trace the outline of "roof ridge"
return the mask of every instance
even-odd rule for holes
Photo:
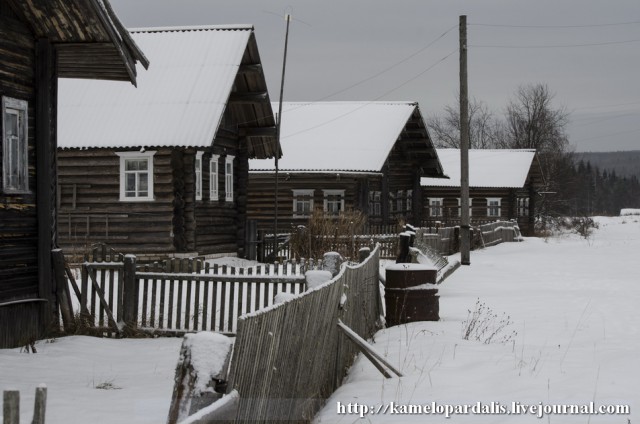
[[[133,28],[129,29],[129,33],[146,33],[169,32],[185,32],[208,31],[223,31],[246,30],[255,30],[252,24],[233,24],[231,25],[196,25],[157,27],[149,27]]]

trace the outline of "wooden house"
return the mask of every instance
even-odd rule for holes
[[[58,77],[121,80],[115,84],[132,87],[136,82],[136,61],[148,66],[146,59],[122,26],[106,0],[0,0],[0,91],[2,114],[0,121],[2,140],[0,147],[2,182],[0,190],[0,348],[23,345],[39,337],[52,318],[56,306],[51,261],[51,250],[56,244],[56,170],[55,166],[57,99]]]
[[[274,118],[252,26],[205,26],[177,28],[155,28],[132,30],[131,34],[153,64],[148,71],[140,74],[138,88],[134,90],[104,81],[91,83],[81,80],[65,80],[60,86],[60,117],[58,161],[60,218],[58,225],[60,243],[66,252],[81,252],[95,243],[106,243],[120,253],[135,253],[144,257],[232,254],[243,253],[246,214],[248,167],[248,158],[269,158],[276,154]]]
[[[469,154],[469,180],[470,214],[471,224],[479,224],[501,220],[517,220],[523,234],[529,235],[533,233],[534,211],[537,192],[543,184],[542,174],[535,150],[478,150],[470,149]],[[460,224],[460,149],[436,149],[448,179],[423,178],[421,182],[424,201],[423,226],[433,226],[437,221],[448,226]]]
[[[312,103],[283,103],[280,143],[283,155],[278,164],[278,190],[275,194],[275,164],[273,160],[250,160],[248,208],[249,219],[257,221],[258,229],[274,229],[274,204],[278,202],[278,222],[283,231],[307,222],[310,212],[321,207],[327,214],[337,214],[344,210],[355,209],[362,211],[368,218],[370,225],[390,225],[400,221],[419,222],[422,210],[420,183],[422,177],[442,177],[442,169],[417,103],[407,102],[316,102]]]

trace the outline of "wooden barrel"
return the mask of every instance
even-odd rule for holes
[[[396,264],[386,268],[385,304],[386,308],[386,321],[388,327],[411,322],[422,321],[439,321],[439,300],[438,289],[435,284],[437,272],[436,267],[418,264]]]
[[[404,288],[415,287],[424,284],[436,284],[437,268],[433,266],[420,264],[396,264],[386,267],[386,288]]]

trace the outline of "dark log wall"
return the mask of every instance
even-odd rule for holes
[[[183,152],[174,153],[170,148],[159,148],[153,158],[154,168],[154,200],[142,202],[120,202],[120,175],[119,157],[111,149],[58,150],[59,190],[58,194],[59,210],[58,234],[60,246],[67,250],[82,251],[94,243],[102,242],[107,243],[122,253],[171,253],[191,249],[189,243],[184,241],[174,243],[174,235],[178,234],[186,240],[192,237],[194,229],[193,218],[189,221],[189,207],[193,208],[193,161]],[[183,220],[173,220],[175,207],[184,208]],[[181,195],[182,201],[174,201],[177,193]],[[175,181],[173,165],[178,169]]]
[[[14,17],[4,2],[0,2],[0,95],[28,101],[28,138],[29,194],[7,194],[2,192],[2,185],[0,181],[0,303],[14,299],[39,297],[38,278],[38,233],[36,203],[36,148],[34,71],[35,67],[35,41],[29,30]],[[2,140],[0,136],[0,169],[2,166]],[[5,133],[0,118],[0,134]]]
[[[278,220],[278,228],[285,232],[296,226],[306,224],[307,218],[293,217],[293,190],[299,190],[314,189],[314,208],[323,208],[324,202],[323,189],[345,190],[345,210],[356,209],[366,212],[367,204],[362,202],[367,185],[372,184],[380,185],[381,176],[371,175],[361,175],[333,173],[289,173],[285,171],[279,173]],[[272,231],[274,227],[275,195],[274,191],[275,183],[275,177],[273,173],[249,173],[248,205],[248,218],[257,221],[259,229]]]
[[[197,230],[195,235],[196,249],[200,255],[206,255],[228,253],[237,253],[242,247],[243,239],[239,229],[245,223],[240,224],[242,205],[246,198],[245,182],[241,174],[246,174],[247,162],[245,150],[239,148],[238,137],[235,132],[222,128],[218,133],[212,150],[206,152],[203,156],[203,164],[202,181],[203,193],[202,200],[196,201],[195,218]],[[225,184],[225,162],[227,155],[234,155],[234,202],[226,201]],[[213,201],[210,197],[210,162],[211,154],[218,154],[218,199]]]

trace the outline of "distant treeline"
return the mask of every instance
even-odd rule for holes
[[[609,215],[618,215],[622,208],[640,208],[640,183],[639,179],[640,171],[640,151],[635,152],[591,153],[586,155],[594,155],[600,159],[605,158],[606,162],[596,161],[598,163],[605,163],[618,164],[612,168],[596,165],[586,158],[585,153],[571,155],[563,166],[561,180],[565,182],[558,185],[557,193],[547,198],[548,210],[561,215],[580,216]]]
[[[577,162],[582,161],[590,163],[592,167],[596,167],[608,173],[614,172],[619,177],[629,177],[634,175],[640,179],[640,150],[634,151],[599,152],[579,152],[574,154]]]

